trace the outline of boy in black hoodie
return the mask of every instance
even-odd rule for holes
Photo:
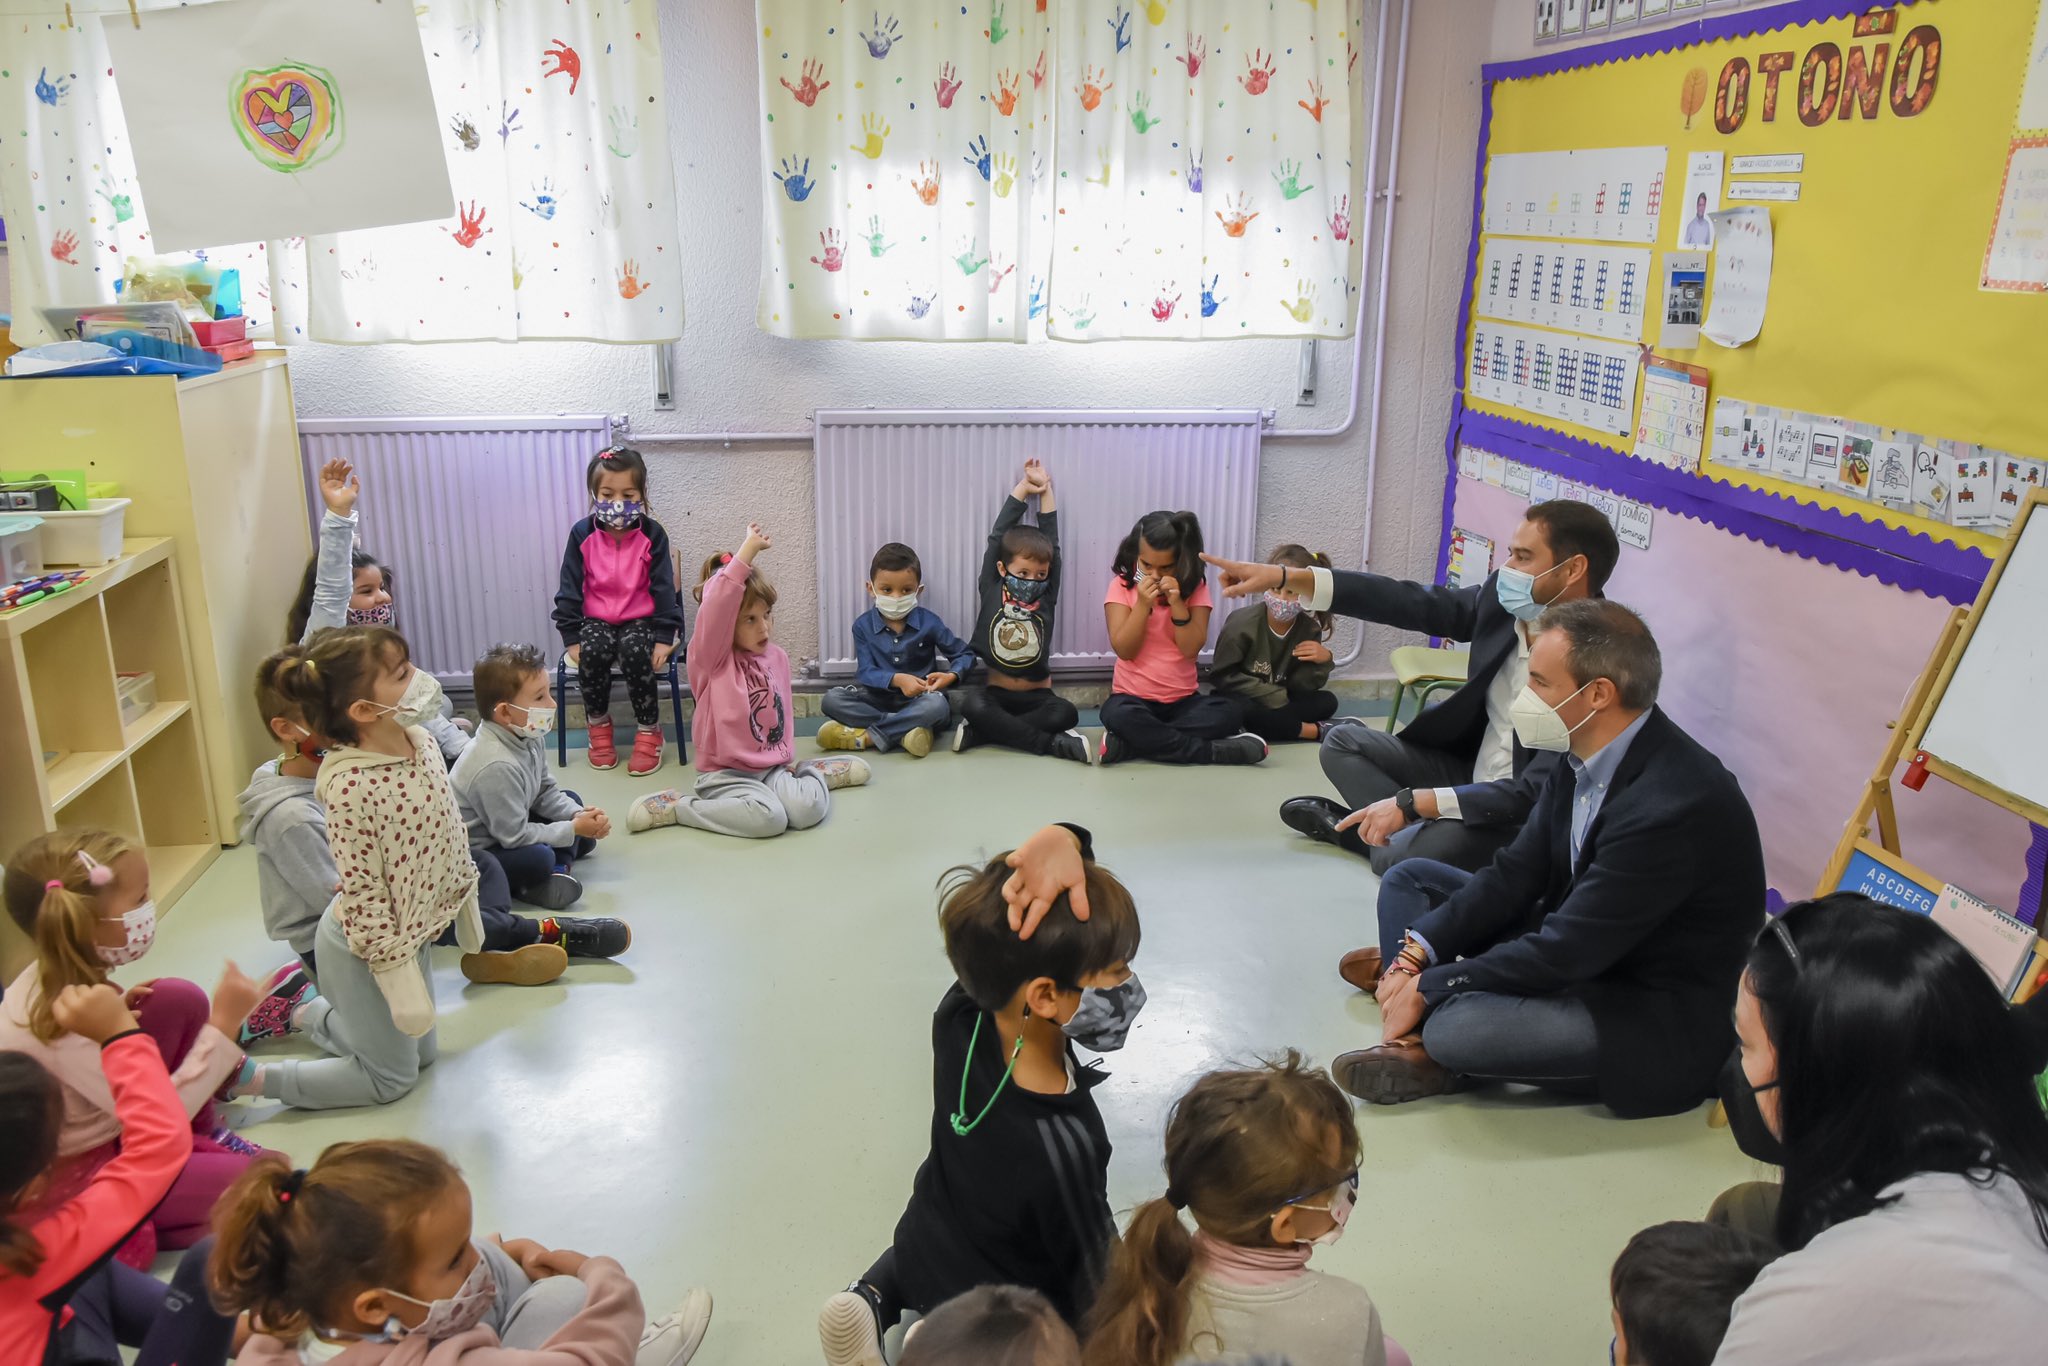
[[[906,1308],[922,1314],[960,1293],[988,1284],[1018,1285],[1041,1291],[1068,1322],[1078,1326],[1093,1300],[1115,1232],[1105,1188],[1110,1143],[1092,1092],[1105,1073],[1077,1065],[1073,1042],[1099,1052],[1120,1048],[1146,996],[1129,964],[1140,944],[1140,926],[1129,892],[1095,862],[1088,832],[1069,826],[1084,861],[1088,920],[1075,919],[1063,893],[1028,940],[1012,929],[1002,887],[1012,874],[1003,854],[982,867],[958,868],[948,880],[939,918],[948,956],[958,978],[940,1002],[933,1021],[934,1095],[930,1153],[918,1171],[891,1248],[820,1312],[820,1332],[827,1366],[880,1366],[882,1336]]]

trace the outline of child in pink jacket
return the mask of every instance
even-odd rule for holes
[[[227,1192],[216,1212],[217,1241],[209,1277],[216,1305],[228,1313],[246,1311],[260,1328],[236,1359],[243,1366],[547,1366],[684,1366],[702,1342],[712,1313],[709,1293],[692,1289],[678,1312],[648,1324],[637,1287],[615,1261],[519,1241],[472,1241],[472,1194],[455,1167],[437,1149],[403,1139],[333,1144],[310,1169],[293,1170],[279,1154],[262,1158]]]
[[[871,772],[863,759],[842,756],[794,763],[790,659],[770,638],[776,590],[754,570],[754,559],[773,544],[760,526],[751,524],[738,554],[717,554],[705,563],[695,595],[701,604],[686,666],[694,700],[692,731],[700,774],[690,795],[671,788],[639,799],[628,814],[630,833],[679,824],[744,838],[764,838],[820,825],[829,812],[829,790],[866,784]]]

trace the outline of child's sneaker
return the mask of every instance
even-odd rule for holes
[[[317,994],[317,990],[299,962],[294,961],[274,971],[266,983],[266,994],[251,1012],[238,1032],[237,1043],[246,1048],[250,1043],[260,1040],[285,1037],[297,1031],[293,1016],[303,1004]]]
[[[226,1152],[252,1158],[260,1155],[263,1151],[259,1146],[242,1137],[229,1127],[222,1125],[214,1128],[209,1135],[212,1142]]]
[[[514,893],[515,898],[523,903],[547,910],[561,910],[579,901],[583,894],[583,887],[579,880],[566,871],[556,871],[544,880]]]
[[[568,953],[559,945],[535,942],[515,950],[496,952],[464,953],[459,964],[464,977],[472,983],[526,986],[536,986],[555,981],[565,972],[568,964]]]
[[[639,833],[652,829],[677,825],[676,808],[687,799],[684,793],[676,789],[665,789],[636,800],[627,813],[627,828],[630,833]]]
[[[817,743],[821,749],[844,751],[860,751],[870,748],[870,738],[866,729],[850,727],[833,720],[828,720],[821,725],[816,737]]]
[[[608,959],[615,958],[631,947],[632,931],[624,921],[606,917],[547,917],[541,920],[541,942],[559,945],[573,958]]]
[[[972,735],[970,723],[963,718],[955,726],[952,734],[951,749],[954,754],[962,753],[976,745],[977,739]]]
[[[1055,757],[1088,765],[1094,762],[1094,754],[1085,736],[1077,728],[1052,737],[1049,754]]]
[[[1131,757],[1130,747],[1122,738],[1105,729],[1098,753],[1097,762],[1100,766],[1109,766],[1126,760]]]
[[[654,772],[662,766],[664,755],[664,737],[659,729],[638,728],[636,732],[633,747],[628,762],[629,776],[645,776]]]
[[[903,736],[900,747],[914,758],[925,758],[932,749],[935,739],[933,731],[925,727],[915,727]]]
[[[805,766],[823,778],[829,789],[834,790],[865,785],[871,778],[871,769],[864,759],[850,757],[846,758],[831,758],[811,761]]]
[[[589,760],[591,767],[598,770],[609,770],[617,767],[617,755],[615,745],[613,723],[609,717],[592,719],[588,724],[588,738]]]
[[[857,1283],[846,1291],[836,1294],[826,1301],[819,1315],[818,1328],[826,1366],[884,1366],[881,1342],[883,1332],[878,1307],[865,1287]]]
[[[1218,765],[1247,765],[1261,763],[1268,757],[1269,750],[1265,740],[1249,732],[1241,732],[1235,735],[1211,742],[1211,763]]]
[[[634,1366],[684,1366],[694,1355],[703,1341],[711,1321],[713,1305],[711,1293],[704,1288],[693,1288],[687,1292],[681,1306],[673,1313],[651,1320],[643,1333],[635,1358]]]
[[[1319,743],[1328,738],[1335,731],[1349,727],[1364,726],[1370,724],[1364,718],[1340,716],[1315,723],[1316,739]]]

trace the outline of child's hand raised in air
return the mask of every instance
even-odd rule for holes
[[[125,1003],[119,990],[110,984],[66,985],[51,1002],[51,1015],[60,1029],[103,1045],[115,1036],[138,1028],[137,1021]]]
[[[898,673],[892,679],[892,686],[907,698],[914,698],[920,696],[930,689],[928,681],[905,673]]]
[[[327,509],[339,517],[352,517],[361,488],[349,460],[336,457],[325,462],[320,470],[319,479],[320,494]]]
[[[1331,663],[1334,657],[1327,645],[1320,641],[1311,640],[1302,642],[1293,649],[1292,654],[1294,658],[1314,663]]]
[[[212,1002],[209,1024],[232,1039],[263,996],[263,989],[230,959],[225,965],[211,997]]]
[[[1051,491],[1051,482],[1042,461],[1032,457],[1026,461],[1023,473],[1012,495],[1022,501],[1032,496],[1041,496]]]
[[[751,565],[759,554],[772,548],[772,539],[759,524],[750,524],[737,557]]]
[[[586,807],[571,820],[573,832],[580,837],[596,840],[606,838],[611,832],[611,824],[605,812],[595,807]]]
[[[662,642],[654,645],[651,658],[652,668],[658,672],[666,669],[669,660],[672,656],[675,648],[673,642]]]

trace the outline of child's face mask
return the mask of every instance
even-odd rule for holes
[[[645,513],[645,503],[636,499],[616,499],[612,500],[593,500],[593,517],[600,526],[615,530],[626,530],[638,525]]]
[[[156,913],[153,901],[145,901],[117,917],[102,917],[108,920],[118,920],[126,934],[125,944],[118,946],[95,945],[97,955],[104,966],[117,967],[131,964],[143,957],[152,945],[156,931]]]
[[[1063,1034],[1095,1052],[1111,1052],[1122,1048],[1132,1025],[1146,1003],[1147,996],[1136,974],[1132,972],[1125,981],[1112,988],[1083,987],[1081,1003],[1073,1016],[1061,1025]]]
[[[508,724],[507,728],[522,738],[535,739],[543,737],[552,731],[556,720],[556,707],[522,707],[517,704],[507,703],[508,709],[521,714],[524,719],[522,723]]]

